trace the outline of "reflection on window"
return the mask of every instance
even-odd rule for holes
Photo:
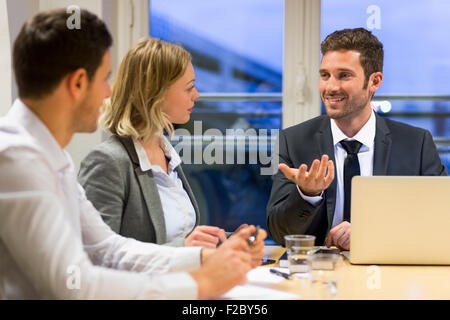
[[[240,128],[245,130],[249,128],[262,129],[279,129],[281,125],[281,120],[280,116],[281,110],[281,102],[267,101],[202,101],[195,102],[194,111],[191,116],[191,120],[187,124],[174,126],[177,128],[184,128],[188,130],[190,134],[194,134],[193,125],[194,121],[202,121],[202,125],[204,130],[212,128],[216,128],[224,134],[227,129],[236,129]]]
[[[189,51],[192,57],[193,64],[197,68],[202,69],[205,71],[213,73],[220,73],[220,61],[217,59],[204,53],[198,51],[189,47],[188,45],[184,45],[184,48],[188,51]]]
[[[238,226],[244,223],[248,223],[259,225],[267,230],[266,221],[266,207],[272,184],[272,178],[268,175],[260,175],[260,165],[253,165],[249,164],[245,165],[219,165],[221,166],[209,165],[210,166],[192,164],[183,166],[184,171],[198,200],[201,214],[201,223],[219,226],[228,231],[233,231]]]
[[[284,1],[262,0],[249,0],[243,1],[231,0],[218,0],[214,1],[194,0],[189,1],[181,0],[151,0],[150,5],[150,31],[152,36],[165,40],[179,43],[191,53],[194,67],[198,74],[196,84],[200,92],[281,92],[282,88],[283,17]]]

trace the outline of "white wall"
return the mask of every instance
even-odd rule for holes
[[[42,11],[57,8],[64,8],[68,7],[72,5],[76,5],[80,7],[88,10],[96,14],[101,17],[102,15],[102,0],[39,0],[39,11]]]
[[[283,106],[282,127],[285,128],[297,124],[314,117],[320,115],[320,98],[318,91],[320,60],[320,9],[321,1],[315,0],[285,0],[284,66],[283,73]]]
[[[12,55],[12,50],[14,41],[19,33],[25,21],[32,17],[39,9],[39,1],[33,0],[7,0],[8,17],[9,31],[10,49]],[[11,90],[12,102],[17,98],[17,87],[15,82],[14,75],[11,68]]]
[[[10,44],[9,29],[7,11],[7,5],[6,0],[0,0],[0,70],[3,70],[0,74],[0,117],[6,114],[11,104],[12,97],[11,96],[11,65]]]

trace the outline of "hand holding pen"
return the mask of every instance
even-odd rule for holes
[[[255,241],[259,232],[260,226],[258,226],[260,225],[256,226],[254,233],[251,235],[248,241],[249,248],[250,247],[251,247]]]
[[[252,257],[252,266],[255,267],[259,266],[262,264],[262,260],[265,254],[264,251],[264,239],[265,239],[267,235],[266,231],[258,226],[256,227],[252,226],[250,227],[255,228],[253,233],[249,238],[248,240],[249,250]]]
[[[238,236],[242,236],[246,239],[248,247],[248,251],[251,257],[251,264],[253,268],[262,265],[262,260],[265,254],[264,251],[264,240],[267,236],[267,232],[263,229],[258,226],[256,227],[252,225],[245,225],[240,226],[230,237],[230,238]],[[230,240],[226,240],[225,243]]]

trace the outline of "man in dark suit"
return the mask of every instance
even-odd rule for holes
[[[311,234],[316,236],[316,245],[335,245],[339,248],[349,251],[351,226],[350,219],[350,182],[353,175],[446,175],[446,170],[441,162],[431,135],[428,131],[380,117],[372,110],[371,99],[382,83],[383,45],[368,31],[362,28],[337,31],[328,36],[321,45],[323,57],[321,62],[319,91],[327,114],[315,118],[281,131],[279,137],[279,171],[274,177],[270,199],[267,208],[267,224],[271,237],[277,242],[284,245],[284,234]]]

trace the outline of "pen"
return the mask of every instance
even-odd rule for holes
[[[270,270],[271,274],[272,273],[282,277],[286,279],[291,279],[291,276],[288,274],[272,268]]]
[[[256,239],[260,228],[259,224],[256,228],[254,233],[250,236],[248,241],[248,245],[251,247]]]

